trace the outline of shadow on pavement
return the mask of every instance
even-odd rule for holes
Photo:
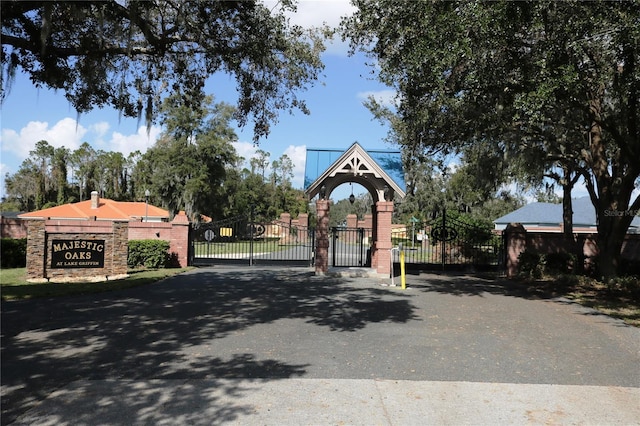
[[[258,324],[270,323],[282,319],[302,319],[311,324],[326,327],[333,332],[351,332],[365,327],[368,323],[387,322],[403,323],[415,319],[414,308],[408,299],[383,300],[384,290],[377,288],[358,288],[349,286],[349,279],[318,277],[304,270],[260,270],[245,268],[231,271],[208,269],[177,276],[149,286],[95,295],[2,303],[1,319],[2,343],[2,424],[8,423],[56,390],[76,381],[80,387],[83,380],[214,379],[218,378],[279,379],[303,376],[308,365],[292,365],[273,359],[257,359],[252,353],[240,353],[226,360],[201,354],[209,342]],[[227,407],[219,418],[231,419],[249,407]],[[145,398],[157,398],[159,394],[151,392]],[[242,389],[228,389],[227,392],[242,392]],[[194,396],[184,392],[185,400]],[[147,401],[139,406],[154,406]],[[134,397],[122,395],[129,400]]]
[[[485,293],[537,300],[542,299],[551,299],[561,295],[560,289],[554,287],[550,285],[546,286],[539,283],[533,283],[524,281],[505,279],[507,278],[489,274],[479,274],[475,276],[464,274],[459,274],[449,273],[447,274],[422,274],[418,276],[412,277],[411,285],[424,291],[429,292],[435,292],[460,296],[481,296]]]

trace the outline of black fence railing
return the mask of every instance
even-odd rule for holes
[[[331,257],[330,262],[331,266],[336,267],[362,267],[371,265],[370,252],[371,230],[366,228],[331,227],[330,248],[329,252]]]
[[[444,215],[434,220],[426,222],[414,222],[404,226],[396,226],[392,233],[392,240],[395,250],[393,250],[393,262],[399,262],[399,249],[402,248],[405,254],[405,263],[416,268],[437,270],[438,269],[463,269],[469,267],[479,270],[500,270],[504,263],[504,245],[502,235],[488,226],[479,226],[471,224]]]
[[[191,264],[196,266],[222,263],[251,264],[284,263],[308,266],[313,264],[315,240],[315,230],[309,227],[295,226],[275,220],[271,221],[257,221],[245,216],[232,218],[193,226],[191,233]]]

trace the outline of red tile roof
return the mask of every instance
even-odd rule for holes
[[[90,219],[95,216],[97,220],[139,220],[146,216],[151,220],[158,221],[159,219],[168,220],[169,216],[168,211],[144,202],[121,202],[108,199],[99,199],[98,204],[98,208],[92,208],[92,201],[90,200],[62,205],[41,210],[22,214],[17,217],[22,218],[42,218],[65,219]]]

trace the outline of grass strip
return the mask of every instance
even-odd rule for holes
[[[185,272],[194,268],[186,268],[143,270],[137,270],[129,271],[129,277],[111,281],[87,283],[30,283],[26,281],[26,268],[0,269],[0,294],[3,300],[11,301],[16,300],[90,294],[125,289],[150,284],[171,276]]]

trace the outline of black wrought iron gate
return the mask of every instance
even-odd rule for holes
[[[461,219],[449,217],[445,214],[438,218],[426,222],[414,221],[392,232],[392,242],[394,246],[393,259],[395,263],[399,262],[399,250],[403,249],[405,256],[405,262],[408,268],[430,270],[458,270],[471,269],[479,271],[488,270],[500,270],[504,265],[504,244],[502,236],[490,227],[467,223]]]
[[[334,267],[359,267],[370,266],[371,261],[370,256],[370,248],[371,230],[363,228],[332,227],[331,234],[329,251],[331,258],[330,264]]]
[[[251,216],[240,216],[232,218],[208,223],[203,223],[192,226],[190,238],[190,263],[195,266],[218,264],[244,264],[248,265],[271,264],[284,264],[292,266],[309,266],[313,265],[315,241],[315,229],[306,227],[296,226],[276,220],[272,221],[251,220]]]

